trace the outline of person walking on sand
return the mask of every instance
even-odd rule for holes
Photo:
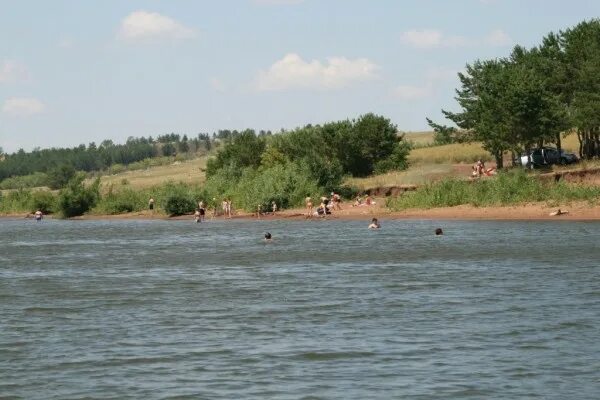
[[[308,218],[312,217],[313,213],[313,205],[312,200],[310,196],[307,196],[305,200],[305,204],[307,212],[307,216]]]
[[[154,207],[155,200],[151,197],[148,202],[148,206],[149,210],[153,211]]]

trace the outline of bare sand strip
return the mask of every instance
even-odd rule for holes
[[[590,205],[584,202],[552,207],[544,203],[535,203],[515,206],[493,207],[477,207],[466,205],[451,207],[424,209],[412,209],[401,211],[391,211],[383,206],[385,199],[377,199],[377,205],[371,206],[352,207],[346,203],[341,211],[336,211],[322,219],[333,220],[368,220],[374,217],[387,220],[396,219],[462,220],[600,220],[600,205]],[[163,214],[145,211],[114,215],[87,215],[73,219],[90,220],[133,220],[137,219],[176,220],[193,220],[193,215],[186,215],[174,217],[168,217]],[[292,209],[279,212],[274,216],[269,214],[260,216],[260,220],[307,220],[304,209]],[[257,220],[256,214],[239,212],[231,219],[238,219]],[[569,213],[555,216],[551,216],[558,208]],[[26,214],[3,215],[2,217],[23,218]],[[206,218],[209,222],[212,218],[212,212],[208,212]],[[213,219],[226,220],[223,216],[218,216]],[[321,218],[312,216],[311,220],[321,220]]]

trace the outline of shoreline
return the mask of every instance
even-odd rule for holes
[[[367,220],[374,218],[393,220],[421,219],[426,220],[478,220],[535,221],[544,220],[595,221],[600,220],[600,205],[590,205],[584,202],[552,207],[542,203],[534,203],[522,205],[510,206],[477,207],[469,205],[426,209],[409,209],[401,211],[392,211],[385,207],[380,206],[348,207],[324,217],[317,217],[307,218],[303,209],[293,209],[280,211],[275,215],[261,215],[260,219],[251,213],[240,213],[232,216],[232,220],[316,220]],[[71,218],[73,220],[193,220],[193,214],[171,217],[146,210],[144,211],[112,215],[100,215],[92,214]],[[1,214],[0,218],[25,218],[25,212],[15,214]],[[226,220],[230,219],[223,216],[211,217],[209,213],[205,220]],[[556,216],[548,215],[559,208],[569,213]],[[380,203],[384,203],[383,199],[378,199]],[[53,219],[52,215],[44,217]]]

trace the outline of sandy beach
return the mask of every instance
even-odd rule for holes
[[[545,203],[535,203],[513,206],[477,207],[466,205],[451,207],[424,209],[412,209],[401,211],[391,211],[385,207],[385,199],[377,198],[376,205],[353,207],[345,203],[341,211],[335,211],[323,218],[317,217],[309,218],[313,220],[368,220],[374,217],[385,219],[423,219],[446,220],[600,220],[600,205],[591,205],[585,202],[576,202],[566,205],[552,207]],[[144,211],[113,215],[97,215],[93,214],[72,218],[76,220],[120,220],[143,219],[180,220],[193,220],[193,215],[186,215],[170,217],[160,213],[144,210]],[[278,212],[274,215],[268,214],[259,216],[261,220],[280,219],[292,219],[303,220],[307,219],[304,208],[297,208]],[[237,212],[231,219],[242,219],[257,220],[256,214],[243,212]],[[6,218],[23,218],[26,214],[10,214],[0,216]],[[212,217],[212,212],[208,211],[206,218],[209,222],[212,219],[228,219],[222,216]],[[556,216],[549,215],[559,209],[568,213]]]

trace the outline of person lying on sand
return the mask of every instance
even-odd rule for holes
[[[551,212],[549,215],[552,216],[557,216],[570,213],[567,211],[562,211],[560,208],[556,210],[558,211]]]

